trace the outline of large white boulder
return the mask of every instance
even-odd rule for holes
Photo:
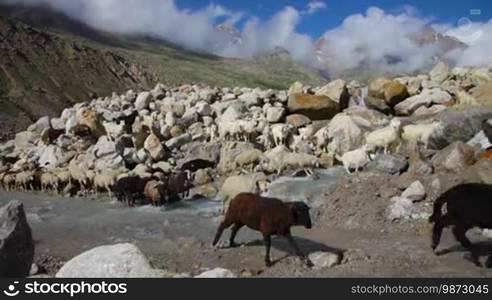
[[[149,262],[139,248],[132,244],[128,243],[121,243],[123,244],[108,245],[97,247],[87,251],[77,256],[69,261],[60,269],[56,275],[57,278],[131,278],[159,277],[160,271],[153,269]]]

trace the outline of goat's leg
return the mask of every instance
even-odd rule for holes
[[[463,247],[464,247],[468,250],[471,250],[473,247],[472,243],[469,240],[466,236],[465,234],[468,229],[466,226],[460,225],[455,225],[452,230],[453,233],[457,241],[459,241]]]
[[[112,192],[110,187],[108,185],[106,188],[109,195],[109,198],[112,199]]]
[[[446,213],[445,215],[440,218],[440,219],[436,221],[433,227],[432,236],[431,246],[432,250],[435,250],[439,244],[441,237],[443,228],[449,226],[451,221],[449,217]]]
[[[229,221],[227,217],[221,222],[221,223],[218,228],[212,244],[214,246],[216,245],[220,238],[224,230],[232,225],[232,222]]]
[[[346,172],[349,174],[351,174],[350,169],[351,168],[347,165],[345,168]]]
[[[470,251],[470,256],[466,255],[465,254],[465,258],[469,260],[478,266],[481,266],[478,256],[472,244],[465,234],[469,227],[462,225],[458,224],[460,225],[455,225],[452,230],[455,237],[457,241],[459,241],[463,247]]]
[[[265,247],[266,248],[265,257],[265,264],[268,268],[269,267],[272,265],[270,258],[271,239],[270,235],[265,234],[263,235]]]
[[[243,227],[243,224],[239,223],[235,223],[231,231],[230,239],[229,240],[229,244],[231,248],[239,246],[234,242],[234,240],[239,229]]]
[[[296,253],[303,262],[305,262],[308,267],[312,267],[313,265],[313,264],[309,258],[300,250],[297,244],[294,239],[290,233],[287,233],[285,236],[288,241],[294,249]]]
[[[442,231],[444,227],[441,223],[437,222],[433,225],[432,238],[431,247],[434,252],[440,241],[442,233]]]

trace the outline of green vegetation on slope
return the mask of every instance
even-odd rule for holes
[[[326,81],[317,71],[295,63],[288,59],[278,59],[262,58],[250,61],[237,59],[229,59],[186,50],[163,41],[141,37],[120,36],[93,30],[84,25],[60,15],[50,17],[30,8],[13,12],[0,5],[0,83],[0,125],[6,124],[10,133],[23,129],[27,124],[44,115],[57,115],[65,108],[77,102],[89,100],[94,94],[103,96],[116,92],[123,92],[131,88],[138,90],[151,88],[157,82],[173,85],[192,83],[216,86],[240,86],[283,89],[298,80],[311,85],[321,85]],[[34,27],[10,19],[15,17],[36,26]]]

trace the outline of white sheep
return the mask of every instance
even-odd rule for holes
[[[317,149],[322,152],[328,152],[328,146],[331,140],[329,136],[329,127],[323,127],[316,132],[313,137],[316,145]]]
[[[21,172],[16,174],[15,177],[15,184],[16,188],[23,191],[27,191],[28,189],[32,189],[32,185],[34,180],[34,172],[32,171],[23,171]]]
[[[79,164],[76,160],[77,159],[72,159],[69,164],[68,166],[68,170],[70,174],[72,180],[78,182],[80,186],[83,193],[85,193],[90,186],[95,175],[93,170],[87,170]]]
[[[404,141],[411,143],[422,143],[424,146],[424,148],[427,148],[429,141],[429,139],[434,132],[440,128],[440,122],[434,122],[429,124],[422,124],[408,125],[403,127],[402,138]]]
[[[279,175],[283,169],[289,167],[295,169],[304,169],[305,173],[310,176],[314,175],[313,168],[318,168],[320,164],[319,163],[319,158],[315,156],[305,153],[299,153],[294,152],[290,153],[286,153],[281,161],[281,165],[278,171]]]
[[[14,173],[8,173],[3,176],[3,185],[6,191],[10,191],[14,189],[15,187],[15,180],[16,174]]]
[[[301,137],[301,140],[306,141],[311,141],[314,136],[315,132],[315,127],[311,124],[310,124],[305,127],[299,128],[298,130]]]
[[[399,140],[399,134],[401,126],[401,120],[394,118],[396,119],[392,119],[389,125],[383,128],[374,131],[370,133],[366,136],[367,150],[369,151],[373,151],[379,148],[384,148],[384,153],[388,153],[388,149],[391,145]]]
[[[117,123],[110,122],[106,121],[103,121],[103,125],[105,129],[106,133],[110,140],[114,141],[115,140],[124,133],[125,125],[125,124],[122,120],[119,124]]]
[[[163,121],[164,121],[167,126],[171,127],[175,125],[176,123],[176,119],[173,113],[174,112],[167,112]]]
[[[272,171],[276,170],[279,176],[284,169],[304,169],[307,174],[312,175],[313,173],[312,168],[319,168],[319,158],[315,156],[306,153],[302,153],[290,152],[285,146],[281,145],[265,153],[267,159],[264,163],[263,168],[268,171]]]
[[[94,176],[93,185],[94,190],[97,197],[98,191],[98,189],[105,189],[108,193],[110,198],[112,198],[112,189],[116,183],[117,179],[117,177],[125,172],[127,170],[121,169],[115,169],[117,170],[113,170],[107,171],[103,173],[98,173]]]
[[[369,161],[369,157],[367,153],[367,145],[365,145],[360,148],[344,153],[341,158],[344,167],[348,174],[351,174],[350,170],[351,168],[355,169],[356,173],[360,168],[365,166]]]
[[[42,172],[40,179],[41,187],[41,191],[46,192],[50,187],[52,191],[56,192],[58,191],[59,183],[59,178],[54,174],[50,172],[45,172],[43,174]]]
[[[237,124],[239,127],[238,137],[243,139],[245,141],[250,141],[257,131],[257,128],[258,122],[253,120],[237,120]]]
[[[242,140],[247,141],[251,140],[253,136],[257,133],[257,129],[258,123],[257,121],[249,120],[236,120],[234,121],[222,121],[218,123],[218,129],[219,135],[221,140]]]
[[[71,176],[69,170],[66,168],[55,168],[50,171],[57,176],[59,180],[59,183],[62,184],[70,183],[71,179]]]
[[[257,142],[263,145],[266,150],[268,150],[272,149],[275,145],[271,131],[270,125],[267,124],[263,129],[260,136],[257,137]]]
[[[260,150],[256,149],[252,149],[250,150],[244,151],[235,157],[234,161],[235,169],[242,168],[248,166],[250,167],[250,171],[252,172],[255,164],[259,164],[261,165],[266,159],[265,155]]]
[[[217,140],[219,137],[218,126],[214,123],[207,127],[206,131],[207,131],[209,137],[209,141],[212,142],[217,141]]]
[[[221,140],[225,141],[229,140],[233,140],[237,138],[239,136],[241,129],[238,123],[237,122],[227,121],[222,121],[218,123],[218,129],[219,135]]]
[[[288,141],[291,136],[295,131],[296,127],[292,124],[288,123],[289,124],[275,124],[271,125],[271,132],[276,146],[283,145],[287,144]]]

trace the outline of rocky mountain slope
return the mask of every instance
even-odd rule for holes
[[[21,129],[34,120],[45,114],[52,115],[58,114],[62,109],[74,103],[73,99],[87,99],[91,93],[103,95],[112,91],[121,92],[127,88],[145,89],[158,82],[174,85],[192,82],[221,86],[239,86],[285,88],[298,79],[308,83],[319,84],[324,82],[323,76],[315,70],[299,65],[288,59],[260,59],[252,61],[222,58],[206,54],[189,51],[155,38],[139,36],[124,36],[98,31],[45,7],[16,7],[0,5],[0,30],[2,53],[0,64],[0,102],[5,109],[0,112],[0,121],[8,130],[1,132],[0,137]]]
[[[139,88],[145,88],[156,83],[156,77],[140,65],[129,61],[126,57],[112,51],[97,49],[76,41],[65,39],[53,34],[47,33],[26,25],[0,17],[0,47],[2,51],[0,57],[0,104],[3,108],[0,112],[0,123],[4,129],[1,135],[23,128],[28,124],[41,116],[60,113],[62,109],[81,100],[88,99],[95,94],[105,94],[130,87]]]

